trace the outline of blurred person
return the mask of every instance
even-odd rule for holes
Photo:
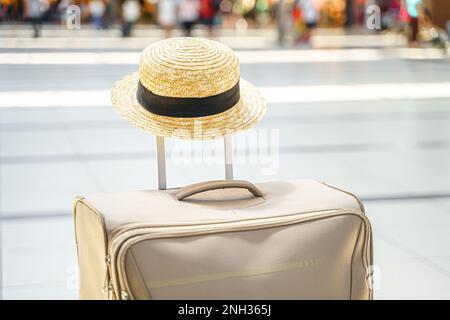
[[[317,26],[318,16],[318,12],[315,6],[314,0],[298,0],[298,4],[301,8],[301,12],[305,27],[302,38],[306,41],[309,42],[311,34],[311,31]]]
[[[122,33],[123,37],[129,37],[131,33],[134,24],[140,17],[141,8],[140,3],[136,0],[125,0],[125,1],[122,5],[122,14],[123,18]]]
[[[352,0],[345,0],[345,21],[344,23],[346,28],[353,26],[355,19],[354,1]]]
[[[427,40],[431,42],[436,48],[444,49],[444,53],[448,52],[447,51],[447,38],[444,32],[439,29],[439,27],[434,24],[432,18],[432,14],[428,7],[425,5],[420,8],[420,17],[421,15],[420,23],[422,28],[425,32]]]
[[[176,24],[177,16],[177,0],[160,0],[158,4],[158,22],[160,26],[164,29],[165,35],[166,38],[170,38],[173,30]]]
[[[277,40],[279,45],[283,45],[285,41],[287,31],[289,28],[289,19],[292,9],[292,8],[287,1],[283,0],[278,0],[274,8],[276,20],[278,36]]]
[[[190,37],[192,32],[192,28],[199,19],[200,1],[198,0],[180,0],[178,11],[178,17],[182,27],[185,36]]]
[[[248,27],[252,28],[253,27],[257,27],[257,19],[258,13],[255,5],[257,1],[251,0],[244,0],[242,1],[243,11],[243,17],[247,23]]]
[[[220,13],[220,20],[223,26],[232,27],[235,23],[236,17],[233,12],[233,5],[231,1],[229,0],[222,0],[220,3],[219,9]]]
[[[60,20],[62,25],[66,25],[68,16],[68,12],[67,11],[69,7],[73,4],[72,1],[73,0],[61,0],[58,5],[58,11],[60,15]]]
[[[269,13],[270,5],[269,0],[256,0],[255,8],[257,12],[257,25],[260,26],[266,26],[270,24],[271,20],[270,14]]]
[[[105,12],[103,15],[102,22],[102,26],[104,29],[108,29],[111,25],[115,23],[117,16],[115,11],[117,7],[115,6],[117,5],[115,0],[103,0],[105,7]]]
[[[13,9],[13,5],[12,0],[1,0],[0,3],[0,21],[2,21],[10,19],[12,15],[11,16],[11,12]]]
[[[220,8],[220,0],[200,0],[200,19],[203,24],[207,27],[208,31],[208,37],[212,38],[214,35],[214,29],[215,19],[218,12]]]
[[[400,6],[399,10],[398,19],[401,29],[401,30],[405,30],[407,25],[409,25],[409,16],[406,8],[406,4],[405,0],[400,0]]]
[[[292,15],[294,24],[294,28],[298,41],[302,43],[309,43],[311,32],[317,25],[318,17],[318,12],[316,8],[313,0],[295,0]]]
[[[383,13],[382,18],[382,29],[394,29],[398,27],[398,23],[401,4],[400,6],[400,0],[392,0],[389,5],[386,11],[386,12]]]
[[[418,46],[418,41],[417,43],[418,38],[419,26],[419,5],[421,4],[421,0],[405,0],[406,5],[406,9],[409,17],[409,24],[410,28],[409,41],[410,46],[414,47]]]
[[[42,19],[44,11],[43,3],[41,3],[41,0],[25,0],[24,3],[24,9],[25,16],[30,22],[32,26],[33,30],[33,37],[37,39],[40,35],[42,24]]]
[[[47,9],[45,13],[44,14],[44,21],[58,21],[60,18],[60,13],[58,10],[59,0],[47,0]]]
[[[450,20],[446,22],[446,29],[447,35],[447,39],[450,39]]]
[[[299,5],[298,1],[295,1],[293,6],[292,13],[293,29],[294,33],[295,41],[300,41],[306,27],[304,23],[301,6]]]
[[[91,18],[91,20],[94,25],[96,29],[103,29],[103,17],[105,13],[106,9],[106,7],[103,1],[101,0],[91,0],[89,3],[89,10]]]
[[[365,21],[366,11],[367,6],[366,0],[356,0],[353,5],[354,6],[353,15],[353,19],[352,24],[356,24],[360,26],[364,25]],[[345,25],[347,26],[347,27],[352,25]]]

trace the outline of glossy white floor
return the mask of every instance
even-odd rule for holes
[[[274,139],[268,156],[252,162],[244,156],[245,146],[241,142],[254,133],[239,134],[235,139],[235,177],[254,181],[314,178],[351,190],[363,198],[374,229],[375,262],[379,272],[375,297],[379,299],[450,298],[450,94],[443,89],[450,81],[450,64],[429,51],[373,50],[356,52],[318,50],[323,61],[312,61],[309,51],[281,51],[287,60],[275,59],[266,51],[254,51],[255,63],[249,58],[242,66],[242,76],[253,82],[270,96],[268,114],[258,127],[259,144],[264,136]],[[96,192],[155,188],[155,145],[153,137],[129,126],[113,113],[103,96],[117,77],[135,69],[136,65],[110,57],[114,63],[106,65],[99,60],[88,64],[70,59],[64,49],[58,51],[27,49],[30,60],[23,60],[21,47],[0,51],[12,59],[0,65],[0,190],[2,274],[2,298],[76,299],[76,257],[71,210],[73,196]],[[170,150],[181,147],[179,142],[168,141],[168,186],[176,186],[207,179],[222,178],[222,164],[199,164],[197,153],[190,163],[181,163]],[[57,60],[44,60],[47,52],[56,53]],[[90,94],[95,98],[91,104],[83,98]],[[76,97],[83,101],[84,107],[77,107]],[[43,90],[47,92],[39,97],[33,93]],[[221,141],[206,144],[220,146]],[[20,58],[16,64],[14,55]]]

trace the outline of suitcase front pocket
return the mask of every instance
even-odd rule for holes
[[[366,247],[369,242],[370,230],[364,215],[357,211],[332,210],[328,212],[305,214],[274,218],[246,220],[226,223],[164,227],[154,227],[144,226],[123,232],[114,239],[111,246],[111,269],[113,286],[116,293],[124,292],[126,298],[141,299],[311,299],[317,298],[348,299],[351,293],[353,254],[357,241],[364,241],[363,261],[357,261],[367,268],[371,262]],[[364,225],[364,237],[359,237],[361,225]]]

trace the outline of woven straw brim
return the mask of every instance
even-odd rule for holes
[[[141,106],[137,100],[136,94],[139,78],[138,72],[133,74],[128,75],[116,82],[112,89],[111,97],[113,108],[123,117],[133,125],[150,132],[158,136],[182,139],[190,139],[203,140],[220,138],[224,136],[248,129],[256,123],[264,116],[266,109],[266,103],[264,98],[260,92],[250,83],[243,79],[240,80],[240,93],[241,97],[238,103],[227,111],[214,115],[202,117],[190,118],[185,118],[162,116],[152,113]]]

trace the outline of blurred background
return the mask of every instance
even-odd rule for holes
[[[382,33],[403,34],[412,42],[416,42],[420,31],[422,41],[443,41],[450,28],[447,22],[450,9],[450,4],[444,0],[0,0],[0,23],[10,26],[9,30],[23,30],[19,26],[29,23],[33,28],[33,37],[39,37],[42,33],[47,36],[58,34],[57,30],[64,26],[70,29],[82,29],[112,30],[101,34],[116,35],[119,27],[124,37],[132,36],[133,26],[139,25],[137,35],[152,34],[141,32],[162,28],[167,36],[171,36],[174,29],[179,27],[186,36],[199,25],[207,29],[207,34],[211,37],[215,35],[215,29],[230,29],[241,32],[251,29],[277,29],[279,44],[283,44],[287,39],[290,45],[308,41],[314,28],[345,28],[355,33],[365,33],[368,29]],[[370,28],[369,24],[373,24],[374,14],[377,14],[375,27]],[[10,32],[14,36],[20,33]]]
[[[247,142],[250,131],[234,136],[235,178],[254,181],[313,178],[351,191],[363,198],[367,213],[373,224],[375,261],[377,273],[375,299],[450,299],[450,74],[448,40],[450,1],[446,0],[161,0],[0,0],[0,292],[3,299],[77,299],[76,251],[73,226],[72,200],[75,196],[93,193],[156,188],[155,138],[149,134],[131,127],[111,109],[109,88],[123,75],[137,71],[140,52],[148,44],[167,37],[190,36],[208,37],[231,46],[240,58],[242,77],[254,83],[268,99],[268,114],[257,127],[258,145],[270,145],[269,155],[250,162],[245,156],[255,145]],[[172,149],[182,143],[196,150],[209,145],[221,146],[221,140],[194,144],[169,140],[167,144],[169,188],[209,179],[223,179],[223,164],[203,163],[195,151],[188,162],[178,161],[171,156]]]

